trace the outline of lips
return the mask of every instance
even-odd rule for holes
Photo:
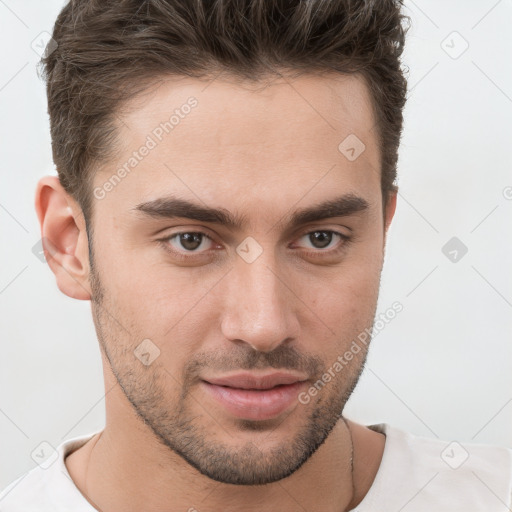
[[[203,390],[221,406],[231,416],[247,420],[259,421],[272,419],[281,415],[298,403],[298,394],[304,389],[307,380],[305,376],[282,372],[278,372],[259,376],[252,373],[244,373],[228,376],[203,379],[202,384]]]
[[[307,380],[305,377],[288,373],[279,372],[260,376],[252,374],[244,373],[226,377],[203,379],[211,384],[239,389],[247,389],[260,390],[271,389],[277,386],[283,385],[287,385]]]

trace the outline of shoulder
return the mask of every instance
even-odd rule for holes
[[[46,495],[44,472],[41,468],[37,466],[16,479],[0,492],[0,512],[19,512],[27,510],[50,510],[45,507]]]
[[[512,448],[484,444],[460,442],[456,440],[445,440],[415,435],[387,424],[369,425],[372,430],[386,434],[386,443],[380,467],[374,482],[377,493],[389,500],[398,509],[421,511],[434,507],[435,510],[485,512],[505,510],[512,505]]]
[[[48,443],[41,452],[45,452],[45,460],[13,481],[0,492],[0,512],[63,512],[69,510],[76,512],[94,512],[94,510],[84,498],[72,480],[65,464],[65,457],[85,444],[95,433],[69,439],[61,444],[56,448],[52,448]]]

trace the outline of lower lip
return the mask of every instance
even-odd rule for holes
[[[212,384],[206,381],[202,381],[203,386],[207,392],[223,406],[229,412],[236,417],[249,420],[267,420],[278,416],[284,412],[293,404],[297,402],[298,395],[305,386],[307,382],[296,382],[292,384],[278,386],[271,389],[259,390],[252,390],[233,388]]]

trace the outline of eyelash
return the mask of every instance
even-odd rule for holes
[[[198,258],[206,255],[209,251],[198,253],[187,251],[183,252],[172,249],[169,243],[171,240],[184,234],[197,234],[202,236],[215,243],[211,237],[207,233],[200,231],[182,231],[158,240],[165,250],[182,260],[191,261],[191,259]],[[318,229],[301,234],[299,239],[317,232],[331,233],[340,237],[342,241],[335,249],[322,249],[306,251],[308,255],[315,257],[318,256],[328,255],[333,256],[337,255],[346,249],[349,244],[353,241],[353,237],[344,234],[334,230],[321,229]]]

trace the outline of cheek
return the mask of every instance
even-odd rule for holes
[[[361,332],[370,325],[373,320],[378,294],[378,288],[372,278],[363,282],[359,280],[354,285],[345,279],[327,293],[319,295],[311,308],[326,325],[330,327],[331,332],[336,340],[337,350],[341,349]]]
[[[118,263],[119,270],[112,273],[107,285],[109,300],[115,307],[116,315],[136,339],[150,338],[161,350],[160,361],[164,362],[167,368],[175,367],[197,350],[208,326],[214,325],[212,318],[215,313],[215,305],[210,298],[212,289],[219,278],[218,274],[201,272],[191,268],[178,268],[149,261],[137,261],[125,255],[123,261]]]
[[[322,311],[331,316],[341,315],[360,316],[365,314],[365,310],[373,305],[378,295],[382,262],[381,255],[378,251],[372,251],[368,247],[366,251],[355,251],[338,267],[322,274],[317,273],[312,277],[305,280],[302,287],[303,295],[318,311]],[[299,276],[299,280],[304,278]]]
[[[372,257],[360,257],[353,263],[342,266],[327,279],[310,281],[308,287],[305,301],[321,322],[331,328],[324,343],[324,354],[329,354],[327,358],[334,361],[338,355],[343,354],[354,339],[372,325],[375,313],[379,290],[381,262],[376,254]],[[306,338],[317,339],[319,326],[313,323],[307,323],[303,326],[309,332]]]

